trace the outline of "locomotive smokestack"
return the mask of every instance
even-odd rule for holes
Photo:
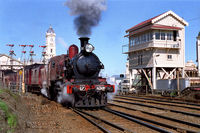
[[[79,38],[81,46],[81,51],[84,50],[84,46],[87,44],[88,44],[90,38],[86,37],[81,37]]]

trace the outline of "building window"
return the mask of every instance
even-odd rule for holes
[[[161,35],[161,40],[165,40],[165,33],[162,32]]]
[[[141,37],[141,43],[144,43],[146,39],[145,35],[144,33]]]
[[[151,31],[149,34],[150,40],[153,40],[153,33]]]
[[[53,52],[52,48],[51,50],[51,54]]]
[[[148,42],[150,39],[150,33],[147,33],[146,36],[146,41]]]
[[[160,32],[156,32],[155,34],[155,38],[158,40],[160,40]]]
[[[135,44],[139,44],[138,37],[136,37],[135,40]]]
[[[167,40],[172,40],[172,33],[167,33]]]
[[[172,55],[167,55],[167,59],[170,60],[172,60]]]
[[[138,36],[138,44],[142,43],[141,42],[141,36]]]
[[[130,37],[130,46],[133,46],[135,44],[135,40],[134,37]]]

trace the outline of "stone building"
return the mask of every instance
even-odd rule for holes
[[[185,26],[189,25],[185,20],[176,14],[172,10],[164,13],[140,23],[127,30],[126,31],[127,35],[125,36],[129,38],[128,51],[124,54],[128,54],[129,62],[130,78],[134,77],[133,76],[133,70],[137,70],[139,75],[143,78],[141,80],[143,86],[148,84],[150,89],[157,89],[156,85],[157,79],[171,79],[176,78],[177,73],[180,73],[184,78],[185,54]],[[131,82],[134,80],[130,80]]]

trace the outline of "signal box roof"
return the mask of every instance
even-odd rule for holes
[[[167,16],[170,15],[171,15],[175,18],[181,23],[185,26],[188,26],[188,24],[184,19],[180,17],[172,11],[171,10],[164,13],[149,19],[138,24],[134,26],[127,30],[126,29],[126,33],[130,32],[135,31],[144,27],[152,25],[151,26],[153,25],[154,29],[155,27],[160,28],[158,27],[163,28],[166,29],[164,28],[173,29],[179,29],[179,27],[170,26],[164,25],[155,25],[155,23]]]

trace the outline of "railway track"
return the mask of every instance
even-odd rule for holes
[[[107,133],[111,133],[111,131],[100,124],[100,122],[104,123],[118,130],[118,131],[125,132],[134,133],[134,132],[129,130],[129,129],[124,128],[116,124],[110,122],[94,115],[92,115],[88,113],[85,111],[83,111],[79,109],[72,109],[72,110],[84,118],[92,124],[101,130],[102,132]],[[94,121],[97,120],[99,122]],[[95,120],[93,120],[94,118]]]
[[[118,105],[112,104],[110,104],[110,106],[97,111],[95,111],[95,115],[94,116],[94,111],[83,110],[77,109],[71,109],[75,112],[84,118],[95,126],[99,128],[102,132],[106,133],[117,132],[125,132],[134,133],[135,131],[122,126],[120,126],[124,124],[123,123],[119,124],[114,123],[109,121],[102,118],[100,118],[104,116],[99,115],[101,116],[98,115],[100,111],[104,111],[104,114],[109,113],[115,115],[116,117],[120,117],[129,121],[136,123],[152,130],[155,132],[167,133],[176,132],[193,133],[197,133],[199,130],[192,130],[181,126],[177,126],[172,124],[168,124],[151,119],[140,116],[133,114],[128,113],[123,111],[119,111],[111,108],[114,106],[126,109],[128,110],[139,111],[134,109]],[[149,115],[155,116],[164,119],[162,118],[169,120],[177,122],[183,124],[195,127],[199,129],[200,129],[200,125],[192,123],[186,122],[180,120],[172,119],[154,114],[142,111],[140,112],[145,113],[146,113]],[[109,126],[105,126],[105,124],[107,125]]]
[[[152,99],[137,97],[123,96],[119,96],[121,97],[115,97],[119,99],[132,100],[139,102],[143,102],[155,104],[162,105],[170,106],[177,107],[185,108],[189,109],[196,110],[200,111],[200,108],[196,107],[187,106],[185,105],[180,105],[167,103],[167,101],[164,102],[166,103],[161,102],[161,101],[154,99],[155,100],[156,100],[156,102],[151,100]],[[143,100],[138,100],[138,99],[142,99]]]
[[[176,113],[178,113],[190,116],[196,117],[200,117],[200,114],[187,112],[185,111],[181,111],[168,108],[162,107],[158,107],[153,105],[149,105],[141,103],[130,102],[126,101],[118,100],[112,100],[119,103],[124,103],[132,105],[136,105],[145,107],[159,109],[160,110],[164,110]]]
[[[200,107],[200,104],[188,102],[183,102],[179,101],[176,99],[168,98],[164,98],[158,97],[158,98],[154,96],[154,98],[152,95],[152,98],[147,98],[146,96],[144,97],[138,96],[140,97],[136,96],[116,96],[119,97],[126,97],[138,99],[149,100],[160,102],[169,103],[181,104],[195,106]],[[163,100],[164,99],[166,100]]]
[[[81,110],[77,109],[73,109],[74,113],[75,112],[84,118],[95,126],[97,127],[103,132],[107,133],[116,132],[116,130],[114,132],[111,128],[110,130],[109,127],[105,128],[107,126],[103,126],[101,125],[106,124],[114,128],[118,130],[118,132],[123,132],[134,133],[136,132],[126,128],[118,125],[123,125],[123,123],[119,124],[116,124],[112,122],[110,122],[106,120],[99,117],[97,117],[98,113],[98,110],[96,114],[97,115],[93,115],[89,113],[86,111]],[[128,120],[134,123],[136,123],[145,127],[148,128],[149,131],[156,132],[166,133],[170,133],[172,132],[158,126],[156,126],[135,118],[122,113],[123,112],[116,112],[116,111],[109,108],[105,108],[99,111],[101,111],[103,110],[105,114],[106,112],[115,115],[116,117],[120,117],[124,119]],[[95,119],[97,120],[92,120]]]
[[[167,133],[174,132],[181,132],[192,133],[196,133],[200,131],[200,125],[189,122],[184,121],[168,117],[163,116],[158,114],[155,114],[140,110],[134,109],[127,107],[122,106],[115,104],[109,104],[109,107],[102,109],[103,111],[108,112],[117,116],[141,125],[157,132]],[[122,125],[113,123],[101,118],[101,116],[98,116],[97,118],[98,112],[97,110],[95,115],[92,115],[90,111],[89,112],[77,109],[73,109],[74,111],[89,121],[94,125],[98,127],[102,131],[107,133],[108,132],[114,132],[111,130],[107,129],[98,122],[94,122],[94,120],[91,120],[87,117],[90,117],[106,124],[113,127],[122,132],[135,132],[127,128],[118,125]],[[114,106],[126,109],[126,110],[139,111],[145,114],[146,114],[163,119],[164,119],[182,124],[185,124],[186,128],[184,128],[181,126],[177,126],[172,124],[168,124],[151,119],[146,118],[141,116],[135,115],[133,112],[132,114],[124,112],[125,111],[119,111],[115,109],[111,109],[110,106],[112,107]],[[197,130],[188,129],[187,126],[195,127],[196,129]]]
[[[161,100],[166,101],[175,102],[176,103],[177,102],[181,104],[184,104],[200,106],[200,100],[190,100],[179,98],[173,97],[169,97],[155,96],[150,95],[146,96],[145,95],[139,96],[132,96],[128,95],[126,96],[134,97],[145,98],[157,100]]]
[[[198,131],[191,130],[186,128],[176,126],[171,124],[167,124],[163,122],[161,122],[147,118],[138,116],[138,115],[126,113],[124,112],[112,109],[105,108],[104,110],[117,115],[125,118],[130,120],[134,119],[132,120],[138,120],[144,122],[139,124],[148,124],[144,126],[146,126],[159,132],[165,133],[174,132],[178,132],[193,133],[197,133]]]
[[[129,110],[135,111],[139,111],[145,114],[146,114],[160,118],[168,120],[175,122],[176,122],[187,125],[187,126],[191,126],[197,128],[199,128],[200,130],[200,124],[196,124],[194,123],[181,120],[165,116],[158,114],[145,111],[138,109],[136,109],[128,107],[115,104],[111,103],[109,105],[115,106],[121,108],[123,108]]]

